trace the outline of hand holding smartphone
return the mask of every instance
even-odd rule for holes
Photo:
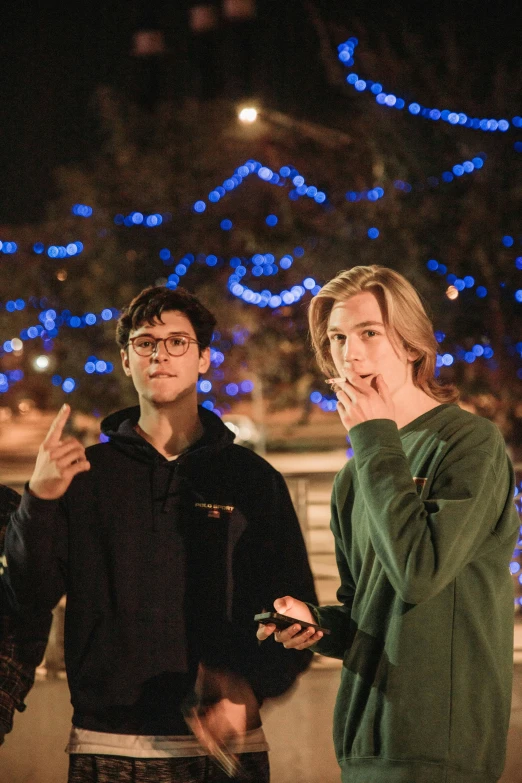
[[[331,630],[315,624],[297,619],[277,612],[263,612],[254,616],[254,621],[263,624],[274,624],[278,630],[283,630],[295,624],[299,624],[303,630],[310,627],[327,635],[331,634]]]

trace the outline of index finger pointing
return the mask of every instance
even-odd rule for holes
[[[66,423],[71,411],[69,404],[64,404],[61,408],[51,424],[47,434],[44,440],[44,444],[49,445],[49,444],[54,445],[59,443]]]

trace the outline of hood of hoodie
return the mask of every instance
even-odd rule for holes
[[[109,438],[112,444],[121,451],[130,455],[134,458],[144,462],[167,461],[156,449],[137,433],[134,428],[140,417],[140,406],[133,406],[121,410],[109,415],[102,421],[101,430],[104,435]],[[235,435],[221,420],[217,415],[198,405],[199,417],[204,430],[203,435],[180,456],[177,461],[189,459],[191,455],[203,449],[213,452],[218,452],[235,441]]]

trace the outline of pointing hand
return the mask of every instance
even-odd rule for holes
[[[76,474],[90,470],[90,464],[86,458],[85,449],[77,439],[72,437],[63,437],[63,430],[71,412],[70,405],[64,404],[54,419],[44,440],[40,446],[34,471],[29,483],[29,488],[32,494],[41,499],[52,500],[60,498],[66,492]]]

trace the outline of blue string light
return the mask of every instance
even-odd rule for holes
[[[424,182],[418,182],[413,184],[400,180],[394,180],[394,187],[406,193],[423,190],[426,185],[431,188],[435,188],[442,184],[447,184],[451,182],[456,181],[463,176],[473,173],[483,168],[485,162],[487,158],[486,154],[482,152],[471,159],[453,165],[450,170],[443,171],[439,176],[428,176]]]
[[[420,181],[413,184],[402,180],[395,180],[393,184],[396,189],[408,194],[414,191],[422,191],[427,186],[431,188],[435,188],[442,184],[451,182],[458,179],[464,175],[468,175],[479,170],[483,167],[487,157],[485,153],[481,152],[476,156],[469,160],[453,165],[450,170],[446,170],[438,176],[429,176],[424,181]],[[364,200],[374,202],[382,199],[385,195],[385,189],[379,185],[370,189],[364,189],[360,191],[350,190],[345,195],[346,200],[353,203],[356,203]]]
[[[73,392],[77,386],[77,382],[74,378],[69,377],[65,379],[61,385],[62,390],[66,393],[68,394]]]
[[[0,241],[0,252],[6,255],[10,255],[16,253],[18,247],[16,243],[12,241]]]
[[[208,195],[207,199],[212,204],[216,204],[229,193],[233,191],[238,187],[252,174],[256,174],[262,181],[281,187],[289,187],[293,186],[289,193],[290,200],[296,200],[301,197],[307,197],[319,204],[325,203],[327,198],[325,193],[314,185],[306,184],[305,179],[293,166],[282,166],[278,173],[258,161],[250,159],[236,169],[231,177],[224,180],[222,184],[215,187]],[[207,202],[200,198],[192,206],[192,210],[197,214],[201,214],[207,209]],[[268,215],[266,222],[270,226],[277,225],[277,216]]]
[[[20,369],[16,369],[4,373],[0,373],[0,395],[9,391],[11,385],[22,380],[24,377],[24,372]]]
[[[92,216],[93,212],[93,208],[87,205],[81,204],[75,204],[71,209],[72,214],[83,217],[88,218]]]
[[[306,277],[301,283],[276,292],[266,289],[256,292],[245,284],[244,278],[247,273],[256,278],[278,274],[279,269],[288,270],[295,259],[304,256],[303,248],[298,247],[290,254],[286,254],[277,261],[271,253],[257,253],[248,259],[232,258],[229,263],[233,270],[228,279],[228,289],[245,303],[273,309],[298,303],[307,292],[315,296],[321,288],[314,278]],[[255,173],[262,181],[281,187],[290,187],[289,196],[293,201],[306,196],[319,204],[326,203],[326,194],[306,182],[304,177],[293,167],[283,166],[276,172],[257,161],[250,160],[238,168],[232,177],[209,193],[208,200],[211,204],[217,202],[241,185],[248,176]],[[20,333],[20,340],[41,338],[47,351],[52,349],[52,341],[58,334],[61,327],[84,328],[110,320],[119,314],[114,308],[106,308],[99,314],[87,313],[82,316],[73,315],[68,311],[57,312],[44,307],[39,315],[40,324],[31,326]],[[213,254],[185,254],[177,264],[168,248],[163,248],[158,255],[165,265],[175,265],[175,270],[167,280],[167,287],[175,288],[194,263],[203,263],[210,267],[222,266],[225,261]],[[432,187],[455,180],[482,167],[486,156],[482,153],[476,157],[453,166],[451,171],[443,172],[439,178],[429,176],[425,182]],[[471,363],[480,358],[490,359],[493,355],[491,347],[476,344],[470,352],[458,348],[455,356],[449,353],[441,354],[437,360],[438,366],[450,366],[456,359]],[[115,215],[114,222],[118,225],[152,227],[160,225],[168,214],[153,213],[148,215],[138,211],[133,211],[126,215]],[[51,258],[61,258],[83,252],[83,246],[79,241],[66,246],[50,245],[47,249],[42,242],[33,244],[33,251],[37,254],[47,253]],[[431,258],[427,265],[430,270],[447,276],[447,280],[459,292],[475,286],[475,280],[469,275],[461,279],[447,273],[447,267]],[[345,195],[348,201],[377,201],[385,196],[384,188],[377,186],[365,191],[350,191]],[[112,364],[90,356],[84,367],[86,374],[102,374],[113,371]],[[219,368],[225,360],[225,350],[214,346],[211,350],[211,362],[214,373],[223,373]],[[77,386],[77,380],[54,375],[51,382],[70,394]],[[221,391],[233,397],[241,393],[250,393],[249,381],[241,384],[226,384]],[[314,392],[316,396],[312,401],[321,406],[323,410],[336,410],[336,400]],[[423,183],[412,184],[396,180],[394,187],[407,193],[419,188]],[[75,205],[72,212],[82,217],[92,217],[93,209],[84,205]],[[10,300],[6,304],[6,312],[14,312],[26,306],[23,300]],[[13,242],[0,242],[0,251],[8,254],[16,252],[18,246]],[[194,202],[193,209],[196,214],[201,214],[207,210],[207,202],[201,200]],[[277,215],[269,215],[264,219],[269,228],[278,224]],[[369,238],[376,239],[380,231],[374,226],[367,230]],[[232,221],[225,219],[220,223],[222,230],[232,230]],[[6,341],[0,353],[14,351],[12,341]],[[205,394],[212,390],[212,382],[208,381],[199,391]],[[478,297],[487,295],[486,287],[478,286],[475,290]],[[511,238],[507,235],[502,240],[505,247]],[[215,400],[209,399],[207,403],[215,409]],[[522,289],[515,294],[522,300]],[[363,91],[360,84],[356,89]]]
[[[133,211],[127,215],[119,214],[115,215],[113,220],[115,225],[128,227],[143,226],[149,228],[159,227],[165,220],[166,216],[159,213],[152,213],[147,215],[139,211]],[[203,207],[200,211],[204,211]]]
[[[382,187],[378,186],[373,188],[360,191],[349,190],[345,195],[346,200],[350,202],[358,202],[364,200],[366,200],[374,202],[384,197],[385,191]]]
[[[313,278],[307,277],[302,284],[295,285],[288,289],[284,289],[276,293],[268,289],[257,292],[244,284],[244,278],[247,273],[247,266],[251,266],[251,274],[255,277],[277,274],[277,265],[273,254],[257,254],[253,255],[247,262],[235,257],[229,262],[234,271],[229,277],[227,286],[232,295],[248,304],[263,308],[268,306],[273,309],[283,306],[295,304],[309,291],[314,296],[320,289]],[[293,264],[293,257],[289,254],[285,254],[279,261],[279,266],[284,269],[288,269]],[[305,254],[303,248],[299,247],[294,249],[294,255],[300,257]]]
[[[394,94],[385,92],[381,83],[361,77],[352,71],[346,78],[347,83],[360,93],[367,91],[373,94],[375,100],[379,105],[402,110],[407,107],[410,114],[434,121],[443,121],[455,126],[461,126],[472,129],[487,132],[506,132],[510,127],[510,122],[506,119],[473,118],[462,112],[451,111],[447,109],[429,108],[416,101],[407,103],[405,99]],[[354,53],[359,41],[353,37],[338,46],[338,59],[348,68],[355,66]],[[516,128],[522,127],[522,118],[518,115],[512,118],[511,123]]]
[[[327,396],[316,390],[310,394],[310,398],[311,402],[319,407],[326,412],[335,412],[337,409],[337,398],[335,397]]]
[[[474,288],[476,283],[475,278],[471,275],[467,275],[461,278],[457,277],[454,273],[448,273],[446,265],[440,263],[435,259],[431,259],[425,264],[429,271],[434,272],[442,276],[446,276],[447,283],[456,289],[458,293],[465,290]],[[516,243],[512,235],[504,235],[501,239],[501,244],[506,248],[510,248]],[[488,289],[483,285],[478,285],[475,289],[475,293],[478,298],[483,299],[488,296]],[[517,289],[512,293],[517,302],[522,303],[522,289]],[[514,264],[517,269],[522,270],[522,256],[517,256],[514,261]],[[501,282],[500,287],[506,288],[505,282]],[[459,297],[454,296],[454,300]]]
[[[450,272],[448,275],[446,265],[440,263],[435,259],[431,259],[425,264],[429,271],[438,273],[440,276],[445,276],[449,285],[454,287],[459,293],[467,289],[471,289],[475,287],[476,282],[474,277],[470,275],[466,275],[462,278],[456,277],[458,276]],[[487,296],[487,289],[483,286],[478,286],[475,290],[476,295],[480,298]]]
[[[278,173],[263,165],[258,161],[250,160],[237,168],[233,176],[224,181],[223,186],[217,186],[209,195],[209,201],[215,203],[240,185],[250,174],[255,173],[264,181],[281,186],[293,186],[287,195],[294,201],[306,196],[319,204],[327,204],[327,194],[315,186],[307,184],[304,177],[294,167],[282,166]],[[453,166],[451,171],[445,171],[438,177],[427,177],[426,184],[431,187],[437,187],[441,182],[448,183],[482,168],[486,159],[485,153],[480,153],[473,158]],[[130,227],[157,227],[173,217],[170,213],[152,213],[147,215],[139,211],[132,211],[128,215],[118,214],[114,216],[114,223],[119,226]],[[82,242],[76,241],[65,245],[50,245],[46,248],[42,242],[33,243],[33,252],[38,255],[45,253],[51,258],[65,258],[80,254],[84,248]],[[382,186],[378,185],[372,188],[359,191],[348,191],[345,196],[346,200],[353,202],[367,201],[374,202],[384,197],[385,191]],[[424,189],[424,183],[420,182],[413,184],[400,180],[396,180],[393,187],[405,193]],[[17,243],[12,241],[0,241],[0,252],[13,255],[18,249]],[[93,208],[77,204],[72,207],[73,214],[85,217],[92,217]],[[207,205],[205,201],[200,199],[194,203],[192,209],[198,215],[206,211]],[[167,266],[170,262],[170,251],[166,248],[160,251],[160,257]],[[270,214],[265,221],[268,226],[273,227],[278,223],[278,216]],[[220,224],[222,229],[227,231],[233,228],[232,220],[223,219]]]
[[[46,248],[42,242],[38,242],[34,243],[32,249],[35,254],[40,255],[46,252],[50,258],[64,258],[79,255],[83,250],[85,245],[80,241],[68,243],[66,246],[58,245],[50,245]],[[15,254],[19,249],[17,243],[12,241],[0,241],[0,252],[9,255]]]
[[[15,300],[8,300],[5,304],[5,311],[10,312],[20,311],[25,309],[26,305],[25,301],[21,299]],[[0,309],[2,308],[2,304],[0,302]]]
[[[98,359],[96,356],[89,356],[86,362],[85,361],[84,369],[87,374],[108,374],[113,372],[114,368],[113,363]]]
[[[84,328],[112,320],[118,318],[120,312],[115,308],[104,308],[99,314],[87,313],[82,316],[72,315],[70,311],[64,310],[60,313],[53,309],[42,310],[38,317],[40,323],[21,330],[18,338],[13,338],[22,342],[41,338],[47,348],[52,348],[51,341],[58,336],[60,330],[64,325],[73,328]],[[0,347],[0,356],[6,353],[13,352],[12,340],[6,340]],[[16,300],[14,310],[11,305],[5,309],[9,312],[25,309],[21,306],[24,300]],[[10,300],[7,304],[8,306],[14,300]]]
[[[47,248],[47,255],[51,258],[64,258],[80,254],[84,248],[83,243],[79,241],[70,243],[66,246],[60,246],[52,245]]]

